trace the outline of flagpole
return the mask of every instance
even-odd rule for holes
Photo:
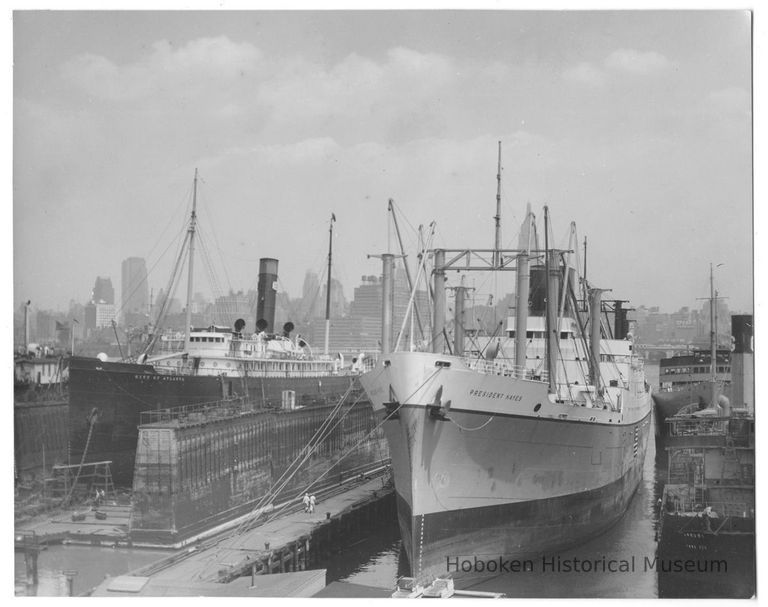
[[[329,243],[328,266],[328,270],[326,294],[326,306],[325,329],[324,354],[327,356],[329,352],[330,314],[331,288],[332,249],[333,224],[336,220],[334,212],[329,223]]]

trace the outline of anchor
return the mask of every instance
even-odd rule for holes
[[[434,400],[432,404],[427,406],[430,418],[436,421],[449,421],[447,415],[450,409],[451,404],[451,400],[447,400],[443,406],[441,397],[442,397],[443,386],[441,385],[436,392]]]

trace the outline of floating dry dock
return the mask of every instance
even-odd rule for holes
[[[176,545],[209,529],[247,513],[257,507],[286,501],[311,485],[315,492],[334,486],[386,465],[389,460],[389,449],[381,429],[376,428],[370,402],[360,400],[360,389],[335,407],[327,406],[276,409],[244,409],[238,405],[208,407],[194,406],[143,413],[139,433],[133,482],[133,509],[131,519],[131,536],[134,544]],[[289,481],[265,502],[264,498],[287,472]]]

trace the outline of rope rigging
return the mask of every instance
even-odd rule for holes
[[[264,522],[271,520],[280,513],[290,504],[300,497],[303,493],[307,492],[328,474],[331,470],[352,453],[382,427],[384,423],[392,418],[399,410],[409,400],[420,390],[432,381],[443,368],[436,368],[403,402],[399,402],[397,407],[388,412],[375,426],[344,453],[324,472],[292,498],[288,499],[278,512]],[[285,487],[288,481],[283,478],[291,466],[289,466],[271,490],[259,500],[251,515],[247,518],[232,532],[215,541],[214,545],[219,546],[203,564],[200,570],[200,576],[207,569],[210,563],[217,558],[223,548],[221,542],[240,536],[249,529],[251,524],[263,513],[258,511],[267,504],[269,498],[277,493],[273,489],[280,484],[281,489]],[[345,394],[326,419],[328,424],[353,387],[354,381]],[[321,436],[328,433],[328,425],[324,424],[326,431],[322,433],[320,428],[314,436]],[[305,449],[310,449],[311,438]],[[331,430],[337,426],[341,421],[337,421]],[[296,474],[297,470],[293,470],[291,477]],[[379,374],[387,369],[381,368]],[[293,460],[299,460],[301,454]],[[306,457],[301,457],[302,461],[306,461]],[[237,547],[231,545],[226,548]],[[353,409],[353,404],[349,410]]]

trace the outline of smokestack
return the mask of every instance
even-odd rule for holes
[[[274,324],[276,303],[278,259],[269,258],[261,258],[260,263],[258,283],[257,317],[257,321],[263,319],[267,324],[264,330],[269,333],[274,332]]]
[[[623,308],[623,302],[618,299],[615,303],[614,330],[614,339],[625,339],[629,330],[629,324],[627,320],[627,310]]]
[[[546,312],[546,288],[547,281],[546,266],[542,264],[537,264],[529,268],[530,283],[528,292],[530,305],[529,310],[530,315],[534,317],[543,317]],[[527,302],[521,302],[520,306],[527,305]]]
[[[464,275],[461,278],[461,285],[455,288],[454,317],[454,354],[457,356],[463,356],[464,352],[465,333],[464,326],[465,317],[464,306],[466,295],[466,288],[464,285]]]
[[[754,414],[754,369],[753,336],[754,332],[752,315],[731,315],[731,329],[733,349],[731,356],[731,376],[733,408],[745,408]]]

